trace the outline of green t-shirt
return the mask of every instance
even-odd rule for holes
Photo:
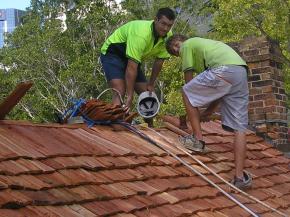
[[[154,21],[147,21],[139,20],[137,21],[132,21],[122,26],[115,31],[107,40],[101,49],[102,54],[106,55],[107,54],[113,55],[117,55],[124,59],[128,58],[138,63],[142,60],[146,59],[152,56],[162,59],[168,59],[170,56],[167,51],[165,47],[165,43],[168,38],[172,33],[170,30],[164,38],[160,37],[155,45],[154,44],[155,39],[153,30],[154,26]]]
[[[229,46],[219,41],[215,41],[213,40],[195,37],[187,40],[184,42],[182,44],[179,51],[180,56],[182,59],[182,70],[185,72],[189,70],[192,70],[197,73],[200,73],[208,69],[217,68],[215,67],[226,65],[242,65],[247,67],[247,65],[241,57]]]

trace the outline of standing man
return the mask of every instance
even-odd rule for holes
[[[234,141],[233,145],[235,161],[235,174],[231,183],[242,190],[246,190],[252,187],[253,183],[250,174],[243,172],[246,153],[246,134],[248,122],[248,108],[249,94],[247,78],[248,67],[241,57],[229,46],[221,42],[197,37],[189,39],[181,34],[170,36],[166,43],[166,48],[170,54],[181,57],[185,80],[185,84],[182,89],[182,93],[183,99],[190,123],[191,123],[193,134],[180,138],[181,144],[187,148],[196,151],[203,152],[205,147],[200,124],[200,120],[205,117],[211,114],[220,102],[222,125],[223,129],[234,133]],[[209,105],[201,115],[198,108],[205,105]],[[196,77],[192,77],[194,72],[198,74]]]
[[[139,96],[142,92],[149,91],[150,93],[155,92],[153,85],[162,67],[164,60],[169,58],[170,56],[166,50],[165,43],[168,37],[172,35],[171,28],[173,25],[175,18],[175,12],[169,8],[160,8],[157,14],[153,21],[146,21],[140,20],[132,21],[118,28],[107,40],[101,49],[101,54],[100,58],[105,73],[106,79],[111,88],[117,89],[120,93],[123,100],[127,91],[127,97],[124,109],[127,113],[129,112],[133,102],[134,90]],[[152,67],[152,73],[148,84],[144,73],[141,68],[141,61],[150,57],[155,55],[155,60]],[[113,90],[112,104],[119,104],[121,103],[117,92]],[[149,127],[153,127],[153,119],[145,119],[145,121]]]

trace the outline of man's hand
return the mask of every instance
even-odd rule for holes
[[[148,92],[149,90],[149,96],[153,95],[152,94],[152,92],[155,92],[155,90],[153,86],[153,85],[148,84],[147,87]]]
[[[210,120],[210,118],[208,116],[212,114],[212,112],[206,111],[204,111],[200,116],[200,122],[204,122],[202,123],[207,122],[211,121]]]
[[[127,103],[122,106],[124,109],[124,111],[127,115],[130,111],[130,109],[132,105],[132,102],[128,102],[128,100],[125,102]]]
[[[200,121],[203,122],[209,122],[210,120],[211,119],[207,116],[213,115],[212,114],[217,106],[219,105],[220,101],[220,99],[217,99],[212,102],[210,104],[206,110],[200,115]]]
[[[152,72],[149,83],[148,82],[147,88],[149,92],[150,97],[153,91],[154,93],[155,91],[155,90],[153,86],[155,81],[159,74],[161,70],[162,66],[164,62],[164,59],[155,58],[152,68]]]

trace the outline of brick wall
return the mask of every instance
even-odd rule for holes
[[[288,151],[289,145],[287,142],[287,127],[286,104],[286,99],[284,87],[284,82],[282,68],[282,56],[280,47],[278,42],[265,36],[249,39],[241,41],[227,44],[232,47],[247,63],[250,69],[250,74],[248,78],[250,95],[249,100],[249,124],[257,130],[258,135],[259,135],[274,142],[278,149],[284,151]]]

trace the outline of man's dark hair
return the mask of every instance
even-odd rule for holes
[[[163,15],[165,16],[170,20],[175,20],[175,14],[173,10],[167,7],[165,8],[160,8],[157,13],[156,16],[158,19],[161,19]]]

